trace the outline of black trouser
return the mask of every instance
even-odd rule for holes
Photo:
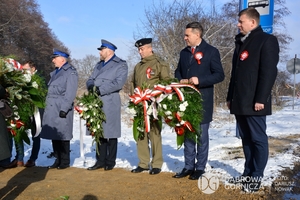
[[[57,155],[55,163],[59,165],[60,166],[69,166],[70,164],[70,142],[69,140],[65,141],[59,140],[52,140],[53,150],[55,155]]]
[[[236,115],[236,119],[238,123],[239,127],[240,134],[242,141],[245,158],[245,162],[243,176],[249,176],[261,178],[263,177],[264,170],[266,166],[268,159],[268,152],[269,154],[268,145],[268,137],[266,133],[266,116],[252,116]]]
[[[96,144],[98,145],[99,155],[96,151],[96,155],[97,165],[114,167],[116,163],[117,148],[117,144],[118,142],[117,138],[108,138],[110,139],[101,138],[100,141],[101,144]]]

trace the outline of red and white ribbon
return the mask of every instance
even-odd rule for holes
[[[75,106],[74,109],[80,114],[84,113],[83,112],[83,108],[79,106]]]
[[[185,129],[186,127],[189,131],[194,132],[195,132],[195,131],[192,126],[190,122],[182,120],[179,114],[180,113],[176,113],[175,115],[180,124],[179,128],[180,127],[183,127]],[[178,129],[181,130],[183,129]]]
[[[184,101],[184,96],[180,89],[182,87],[188,87],[192,89],[193,89],[200,94],[199,90],[197,88],[190,84],[185,84],[175,83],[171,83],[170,85],[176,93],[178,96],[180,101]]]
[[[180,101],[184,101],[184,96],[180,89],[182,87],[188,87],[193,89],[199,93],[200,94],[199,90],[195,87],[194,86],[189,84],[171,83],[170,85],[166,85],[166,86],[158,84],[159,85],[154,85],[154,90],[147,89],[143,90],[139,87],[135,88],[134,90],[134,94],[130,96],[129,96],[131,101],[135,104],[142,102],[143,106],[144,117],[145,127],[145,132],[150,132],[150,119],[148,114],[147,113],[148,108],[149,110],[149,106],[148,101],[151,101],[151,106],[153,117],[158,120],[156,103],[159,105],[162,100],[174,92],[177,94]],[[186,122],[186,127],[191,127],[189,122]]]
[[[135,104],[137,104],[141,102],[143,106],[144,119],[145,125],[145,131],[146,133],[150,132],[150,118],[148,114],[147,113],[148,107],[149,109],[148,101],[152,99],[153,102],[153,97],[159,94],[161,94],[161,91],[153,91],[149,89],[145,89],[144,91],[139,87],[138,87],[134,89],[134,94],[130,96],[129,96],[131,101]]]
[[[15,60],[11,58],[4,59],[6,62],[13,65],[15,69],[20,70],[24,69],[23,68],[23,67],[20,63]]]

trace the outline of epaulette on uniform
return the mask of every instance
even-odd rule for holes
[[[161,58],[157,56],[155,56],[155,57],[158,62],[159,63],[163,65],[164,65],[168,64]]]
[[[119,63],[120,62],[126,62],[126,61],[118,57],[117,56],[115,60],[114,58],[115,61]]]

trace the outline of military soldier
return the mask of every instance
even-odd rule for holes
[[[160,59],[152,50],[152,38],[144,38],[137,41],[135,45],[138,49],[139,53],[141,57],[141,61],[135,66],[132,83],[132,93],[135,88],[145,83],[151,88],[160,80],[169,79],[170,69],[169,65]],[[144,133],[144,138],[140,138],[137,142],[137,149],[138,157],[140,161],[137,168],[134,169],[130,172],[135,173],[139,173],[146,170],[149,170],[150,154],[148,144],[150,139],[151,143],[152,154],[152,160],[150,165],[151,169],[149,173],[152,174],[156,174],[160,173],[163,162],[162,152],[161,129],[157,120],[151,122],[151,129],[149,133]]]
[[[76,69],[72,65],[68,63],[69,54],[68,53],[55,49],[51,57],[56,69],[50,73],[51,78],[48,84],[48,91],[46,99],[46,107],[44,113],[42,124],[42,130],[40,136],[45,139],[51,139],[53,146],[53,151],[57,156],[54,164],[48,167],[50,169],[55,168],[60,169],[64,169],[70,166],[70,141],[73,137],[73,118],[74,112],[73,103],[76,96],[77,89],[78,85],[78,75]]]
[[[116,46],[110,42],[106,40],[101,40],[102,45],[98,48],[100,56],[100,61],[96,65],[91,75],[86,83],[88,90],[93,90],[94,86],[98,94],[103,103],[103,111],[106,117],[106,121],[103,122],[104,138],[100,138],[100,144],[98,144],[99,154],[96,153],[96,162],[93,166],[88,168],[88,170],[95,170],[100,168],[104,168],[104,170],[112,170],[116,164],[117,148],[118,142],[117,138],[121,137],[121,101],[120,97],[119,92],[122,88],[127,80],[128,68],[126,61],[121,59],[115,55]]]

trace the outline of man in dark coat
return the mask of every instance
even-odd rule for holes
[[[208,157],[209,141],[208,131],[210,122],[212,121],[214,90],[214,84],[218,83],[224,80],[224,75],[219,52],[216,48],[210,45],[202,38],[203,32],[203,28],[199,22],[191,22],[186,27],[184,39],[188,45],[180,53],[180,57],[177,69],[175,71],[175,77],[182,83],[187,83],[192,84],[197,88],[198,88],[202,96],[203,102],[203,119],[200,125],[201,129],[201,137],[197,138],[199,143],[198,145],[191,138],[185,138],[184,145],[184,151],[185,165],[182,171],[173,176],[175,178],[181,178],[190,175],[189,179],[196,180],[204,173]]]
[[[278,42],[275,36],[263,32],[262,28],[259,26],[260,16],[256,9],[252,8],[248,8],[241,11],[239,15],[238,27],[240,32],[236,37],[236,46],[233,57],[232,64],[232,70],[227,99],[228,108],[230,109],[230,113],[235,115],[238,124],[240,136],[241,136],[245,158],[244,172],[237,180],[242,180],[244,186],[244,190],[253,192],[259,189],[264,170],[266,166],[268,158],[268,137],[266,133],[266,115],[271,115],[271,90],[277,75],[277,64],[279,60],[279,47]],[[242,177],[246,177],[247,181],[243,181]],[[237,179],[231,179],[233,182]]]
[[[54,153],[57,155],[55,161],[53,165],[48,167],[50,169],[54,168],[63,169],[69,167],[70,163],[70,141],[73,137],[73,133],[74,99],[75,99],[78,85],[78,75],[76,69],[72,65],[68,63],[69,54],[59,50],[55,49],[51,57],[56,69],[50,73],[51,78],[48,84],[48,91],[46,99],[46,106],[44,112],[42,124],[42,130],[40,134],[41,138],[53,140],[52,141]]]
[[[12,147],[11,148],[12,143],[11,138],[7,130],[7,125],[5,119],[5,118],[1,112],[0,113],[0,167],[6,167],[10,164],[10,160]],[[0,85],[0,99],[4,99],[6,93],[5,88]],[[0,104],[0,109],[4,110],[4,105],[1,101]]]
[[[121,101],[119,92],[122,88],[127,80],[128,68],[126,61],[121,59],[115,55],[115,50],[118,48],[113,44],[105,40],[101,40],[102,45],[98,48],[100,56],[100,62],[97,63],[91,75],[86,83],[88,90],[93,90],[94,86],[98,94],[103,103],[102,109],[106,116],[106,120],[103,124],[104,138],[100,138],[101,144],[95,144],[98,145],[99,153],[100,154],[96,153],[96,162],[94,166],[88,168],[88,170],[93,170],[103,168],[106,170],[112,170],[116,164],[117,148],[118,142],[117,138],[121,137]]]

